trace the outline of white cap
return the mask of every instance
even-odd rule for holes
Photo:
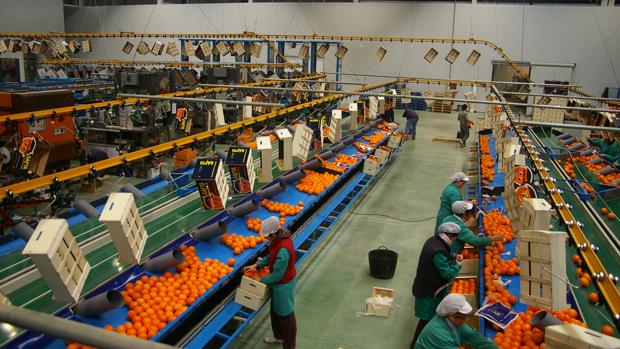
[[[266,237],[271,235],[275,233],[279,228],[280,227],[279,220],[276,216],[270,216],[270,217],[263,221],[262,221],[260,229],[260,233],[261,235]]]
[[[467,301],[464,295],[456,293],[450,293],[441,301],[436,310],[436,313],[440,316],[445,317],[457,313],[466,314],[470,314],[473,310],[471,305]]]
[[[461,230],[460,226],[455,223],[451,222],[447,222],[442,224],[438,227],[438,233],[453,234],[460,234]]]
[[[463,181],[467,182],[469,181],[469,177],[464,173],[462,172],[458,172],[456,173],[449,179],[453,182],[459,181]]]
[[[453,203],[451,208],[453,213],[459,215],[463,214],[467,211],[471,210],[473,208],[473,204],[469,202],[465,201],[457,201]]]

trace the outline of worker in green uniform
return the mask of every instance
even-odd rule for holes
[[[264,343],[281,343],[284,349],[294,349],[296,342],[296,320],[294,312],[294,299],[296,279],[295,258],[294,246],[289,231],[280,226],[278,217],[272,216],[261,222],[260,234],[266,237],[269,241],[269,250],[268,257],[260,259],[256,264],[246,267],[245,271],[269,267],[270,273],[259,280],[271,288],[271,306],[270,311],[272,327],[274,336],[265,338]]]
[[[590,138],[589,143],[599,148],[598,154],[604,157],[609,163],[613,164],[617,167],[620,167],[620,146],[613,138],[607,139],[594,139]]]
[[[436,307],[448,292],[449,286],[453,279],[458,273],[461,267],[462,256],[460,259],[453,255],[450,250],[450,246],[456,241],[461,229],[457,224],[449,222],[440,225],[438,229],[438,234],[432,236],[425,242],[420,255],[416,275],[412,287],[412,293],[415,298],[415,306],[414,304],[415,316],[419,319],[411,345],[412,349],[417,338],[426,324],[430,321],[435,314]]]
[[[497,347],[493,342],[465,323],[472,311],[472,307],[462,294],[453,293],[448,295],[441,301],[436,310],[436,314],[424,329],[420,335],[415,345],[415,349],[457,349],[464,345],[472,348],[481,349],[497,349]]]
[[[453,203],[457,201],[463,200],[462,195],[460,189],[468,182],[469,178],[465,173],[461,172],[456,172],[451,178],[451,183],[442,191],[440,199],[440,206],[437,215],[436,219],[435,232],[442,222],[443,222],[444,218],[452,214],[451,208]]]
[[[478,236],[471,231],[464,223],[475,217],[476,213],[476,208],[472,203],[465,201],[456,201],[452,206],[452,215],[446,217],[443,221],[443,223],[450,222],[457,224],[461,228],[461,232],[458,236],[458,238],[451,246],[451,253],[460,254],[464,251],[465,242],[475,247],[481,248],[485,246],[491,245],[493,241],[502,241],[503,237],[500,235],[494,235],[490,237]]]

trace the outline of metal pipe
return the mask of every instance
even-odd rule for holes
[[[577,107],[559,106],[524,103],[493,101],[481,100],[473,100],[458,98],[451,98],[427,96],[395,95],[391,94],[364,92],[354,92],[330,90],[319,90],[292,88],[264,87],[238,85],[212,84],[200,84],[201,86],[222,87],[237,89],[257,90],[278,91],[286,92],[291,91],[314,94],[321,93],[328,93],[345,95],[364,96],[372,96],[390,98],[411,98],[429,100],[449,101],[476,104],[504,105],[528,107],[535,107],[543,109],[578,110],[586,111],[605,112],[616,113],[619,111],[613,109],[593,108]]]
[[[563,95],[547,94],[541,94],[521,92],[498,91],[504,95],[524,95],[542,97],[558,98],[569,99],[580,99],[587,100],[608,101],[620,101],[620,99],[609,98],[597,97],[580,97]]]
[[[573,129],[585,130],[598,131],[610,132],[615,133],[620,133],[620,128],[605,127],[599,126],[592,126],[580,124],[569,124],[553,123],[530,121],[521,121],[515,120],[514,123],[519,125],[534,126],[552,127],[556,128]]]
[[[326,74],[336,74],[348,76],[376,77],[379,78],[396,78],[406,80],[406,79],[421,80],[427,80],[448,81],[456,83],[461,82],[488,84],[500,83],[502,84],[525,85],[537,86],[550,87],[584,87],[580,85],[547,84],[543,83],[527,82],[520,82],[500,81],[478,80],[464,80],[442,79],[411,77],[402,76],[382,75],[367,74],[349,73],[323,72],[321,73]]]
[[[148,341],[137,338],[119,334],[111,331],[107,331],[97,327],[34,311],[0,303],[0,322],[6,323],[29,330],[69,341],[73,341],[100,348],[109,349],[123,349],[127,348],[142,349],[170,349],[175,347],[152,341]]]
[[[342,85],[360,85],[362,86],[370,84],[362,83],[348,82],[334,81],[312,80],[294,80],[294,82],[315,83],[324,83]],[[290,82],[293,80],[287,79],[265,79],[261,81],[265,81],[284,82]]]
[[[214,103],[236,105],[266,106],[271,107],[283,107],[283,105],[274,103],[256,102],[238,101],[226,100],[210,99],[192,98],[182,97],[166,96],[152,95],[130,94],[126,94],[122,93],[117,96],[128,98],[132,98],[154,100],[167,100],[172,101],[193,102],[210,103]]]

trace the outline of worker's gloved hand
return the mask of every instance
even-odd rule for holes
[[[257,269],[257,265],[255,264],[248,266],[244,268],[244,272],[251,272]]]
[[[503,241],[504,239],[502,235],[495,235],[491,236],[492,241]]]
[[[459,264],[462,263],[463,259],[464,259],[462,255],[463,254],[455,254],[455,258],[458,264],[459,262]]]

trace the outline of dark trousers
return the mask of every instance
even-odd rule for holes
[[[294,312],[287,316],[282,317],[278,315],[271,309],[270,311],[271,321],[273,333],[275,338],[283,340],[283,349],[294,349],[296,345],[296,320]]]
[[[466,125],[461,125],[460,128],[461,139],[463,144],[466,144],[466,142],[469,137],[469,127]]]
[[[418,323],[415,332],[410,348],[413,349],[415,346],[415,344],[420,334],[429,321],[420,319],[419,318]]]
[[[416,119],[412,118],[411,119],[407,119],[405,129],[405,133],[406,133],[412,136],[413,139],[415,139],[416,135],[416,127],[419,119],[415,118]]]

